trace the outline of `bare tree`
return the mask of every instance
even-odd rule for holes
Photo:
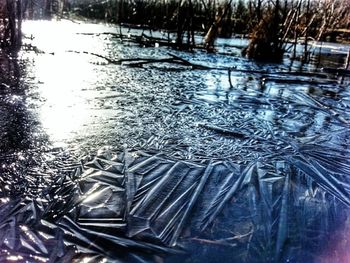
[[[319,8],[322,21],[319,31],[316,37],[316,40],[322,40],[325,34],[328,32],[332,33],[343,23],[349,22],[350,12],[350,0],[324,0],[319,2]]]
[[[262,60],[281,60],[284,52],[282,37],[283,31],[281,17],[281,5],[279,0],[267,2],[264,8],[264,14],[257,25],[253,29],[251,33],[251,40],[247,48],[243,50],[243,54],[251,58]]]
[[[215,20],[212,25],[209,29],[204,39],[204,45],[208,52],[209,50],[209,52],[213,51],[214,47],[214,43],[217,36],[219,27],[223,20],[225,18],[231,7],[232,0],[228,0],[230,1],[227,1],[224,7],[224,9],[219,11]]]

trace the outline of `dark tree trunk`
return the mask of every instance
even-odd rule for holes
[[[21,37],[22,39],[21,31],[21,27],[22,21],[23,11],[25,4],[23,0],[7,0],[2,2],[0,6],[0,20],[2,21],[2,25],[0,25],[0,46],[1,50],[6,50],[12,52],[18,51],[21,45]]]
[[[48,19],[50,19],[52,15],[52,0],[46,0],[45,7],[45,17]]]
[[[280,8],[280,1],[276,0],[273,9],[263,17],[259,23],[254,29],[252,35],[251,40],[247,48],[243,49],[243,54],[248,56],[250,58],[265,61],[278,61],[282,60],[283,55],[284,51],[283,46],[283,42],[280,35],[281,31],[281,27]]]
[[[257,17],[258,24],[262,18],[262,14],[261,16],[262,10],[262,0],[258,0],[256,11]]]
[[[182,49],[190,50],[194,45],[194,25],[193,21],[194,13],[193,7],[192,0],[183,0],[179,2],[178,10],[177,23],[177,29],[176,44],[177,48]],[[183,39],[186,35],[187,33],[187,43],[185,44],[183,43]]]

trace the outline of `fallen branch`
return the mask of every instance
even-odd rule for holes
[[[323,80],[321,83],[320,81],[311,79],[312,80],[293,79],[280,78],[272,77],[264,77],[264,75],[261,79],[263,85],[267,83],[268,82],[280,83],[285,84],[299,84],[310,85],[329,84],[335,85],[338,83],[334,80]]]
[[[108,63],[118,65],[122,65],[123,63],[127,63],[125,64],[123,65],[132,66],[137,66],[138,64],[142,65],[143,64],[155,63],[160,62],[170,62],[173,60],[170,58],[159,59],[147,58],[137,58],[121,59],[115,60],[105,56],[91,52],[84,51],[80,51],[68,50],[65,52],[80,54],[84,54],[91,55],[96,57],[101,58],[107,61]],[[138,62],[136,63],[128,63],[129,62]]]
[[[178,48],[178,44],[176,42],[170,41],[170,39],[161,38],[149,36],[144,33],[140,35],[125,34],[119,33],[108,32],[94,33],[87,33],[81,32],[83,33],[78,33],[76,34],[83,35],[94,36],[109,35],[113,37],[121,39],[121,40],[129,42],[138,44],[142,46],[150,47],[154,47],[155,45],[159,46],[163,46],[173,48]],[[198,49],[204,49],[203,46],[195,45],[191,45],[189,46],[192,50],[193,48]]]
[[[121,38],[125,35],[123,35],[118,33],[108,32],[95,33],[83,32],[79,33],[79,32],[75,34],[82,35],[93,36],[93,35],[97,36],[104,35],[110,35],[114,37]]]
[[[134,63],[130,63],[126,64],[127,66],[134,67],[142,67],[143,65],[155,63],[168,63],[179,64],[183,64],[178,62],[171,58],[166,58],[164,59],[148,59],[142,60],[144,59],[139,59],[139,62]]]
[[[184,59],[182,59],[182,58],[170,53],[167,54],[169,55],[175,59],[182,62],[183,65],[184,63],[184,65],[192,67],[194,69],[203,69],[208,70],[213,69],[217,69],[217,68],[205,66],[204,65],[200,65],[192,63]]]
[[[236,137],[236,138],[240,139],[244,139],[247,138],[247,135],[243,133],[227,129],[211,125],[199,123],[198,126],[202,128],[216,132],[223,135]]]
[[[119,60],[114,60],[105,56],[98,54],[90,52],[84,51],[67,50],[66,52],[70,53],[83,54],[91,55],[96,57],[104,59],[108,62],[112,64],[115,64],[120,65],[122,62]]]
[[[332,73],[337,74],[350,75],[350,71],[342,69],[323,69],[324,73],[318,72],[311,73],[309,72],[297,72],[277,71],[271,72],[263,70],[240,69],[233,67],[215,67],[193,63],[178,56],[168,52],[169,57],[163,58],[136,58],[120,59],[116,60],[96,53],[84,51],[79,51],[69,50],[66,52],[91,55],[106,60],[108,63],[116,65],[122,65],[132,67],[141,67],[148,64],[159,63],[168,63],[183,66],[187,69],[196,70],[211,70],[228,71],[228,75],[231,89],[233,85],[231,78],[233,72],[249,74],[256,74],[260,75],[264,83],[268,82],[300,84],[310,84],[314,85],[321,84],[336,84],[335,80],[329,78],[325,73]],[[300,76],[312,78],[311,80],[305,80],[281,78],[280,76],[295,76],[300,77]]]

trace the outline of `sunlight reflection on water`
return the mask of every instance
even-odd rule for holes
[[[42,59],[38,59],[34,70],[37,72],[41,83],[39,91],[45,102],[40,112],[42,123],[44,127],[50,135],[54,137],[54,141],[64,139],[67,135],[73,131],[79,131],[87,120],[88,116],[86,109],[86,101],[78,93],[88,84],[86,84],[93,75],[92,69],[87,61],[77,59],[71,60],[69,55],[54,58],[47,61],[44,56]]]
[[[23,31],[26,37],[30,37],[34,38],[32,44],[36,45],[42,49],[47,52],[65,52],[65,51],[77,48],[80,50],[90,50],[99,49],[103,43],[98,41],[94,41],[90,37],[90,41],[87,41],[87,39],[84,35],[80,35],[76,33],[89,33],[98,31],[103,26],[90,24],[84,24],[84,28],[79,24],[64,20],[58,22],[46,21],[25,21],[23,25]]]
[[[65,52],[69,50],[103,50],[103,43],[92,38],[87,38],[76,34],[79,30],[79,25],[67,21],[58,23],[54,23],[45,21],[26,21],[24,24],[24,34],[34,36],[33,45],[46,52],[52,52],[56,55],[39,55],[35,58],[35,62],[32,69],[35,75],[35,79],[38,84],[38,92],[43,102],[39,111],[41,125],[45,130],[49,136],[51,141],[60,143],[77,133],[83,132],[84,127],[88,126],[90,113],[88,109],[88,100],[82,92],[98,81],[97,76],[89,56]],[[89,31],[89,26],[83,28]]]

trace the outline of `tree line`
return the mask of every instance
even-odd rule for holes
[[[226,13],[220,24],[219,31],[219,35],[223,37],[230,37],[234,34],[248,34],[253,32],[256,27],[262,20],[266,20],[272,9],[277,9],[279,18],[279,23],[290,22],[291,15],[293,19],[289,34],[293,35],[294,31],[308,31],[308,36],[317,39],[328,36],[328,31],[340,29],[346,29],[350,28],[350,12],[349,8],[350,4],[350,0],[272,0],[227,0],[223,1],[217,0],[120,0],[98,1],[84,1],[72,0],[65,5],[80,15],[90,18],[101,19],[109,22],[130,24],[157,29],[177,30],[178,24],[183,21],[179,21],[179,16],[182,16],[180,20],[192,19],[193,28],[197,31],[207,31],[215,20],[223,13],[226,6],[228,6]],[[185,11],[185,15],[181,14],[181,11]]]
[[[307,53],[307,44],[310,39],[321,41],[327,40],[334,41],[340,39],[349,39],[350,17],[350,0],[2,0],[0,7],[0,40],[1,47],[11,44],[16,46],[20,45],[20,36],[21,21],[24,16],[31,19],[40,18],[51,18],[52,16],[65,17],[72,15],[82,16],[91,19],[97,19],[113,23],[152,29],[161,29],[176,33],[176,42],[179,48],[190,48],[196,45],[194,38],[195,32],[205,35],[204,45],[209,51],[213,49],[215,37],[231,37],[235,34],[243,34],[250,37],[252,43],[243,51],[247,56],[257,58],[271,58],[272,53],[277,59],[286,49],[286,43],[296,43],[303,39],[305,46],[305,53]]]
[[[243,34],[249,36],[251,43],[243,52],[249,57],[260,59],[280,59],[287,48],[293,48],[292,53],[295,57],[297,42],[304,41],[304,57],[307,57],[309,40],[326,41],[349,40],[350,30],[350,0],[227,0],[223,1],[217,0],[126,0],[92,1],[88,2],[75,0],[70,3],[70,8],[80,15],[85,17],[99,19],[114,23],[153,29],[163,29],[177,33],[176,42],[181,47],[188,47],[194,44],[193,32],[202,32],[205,36],[204,44],[209,50],[213,50],[213,43],[216,37],[231,37],[235,34]],[[291,43],[295,45],[287,47]]]

